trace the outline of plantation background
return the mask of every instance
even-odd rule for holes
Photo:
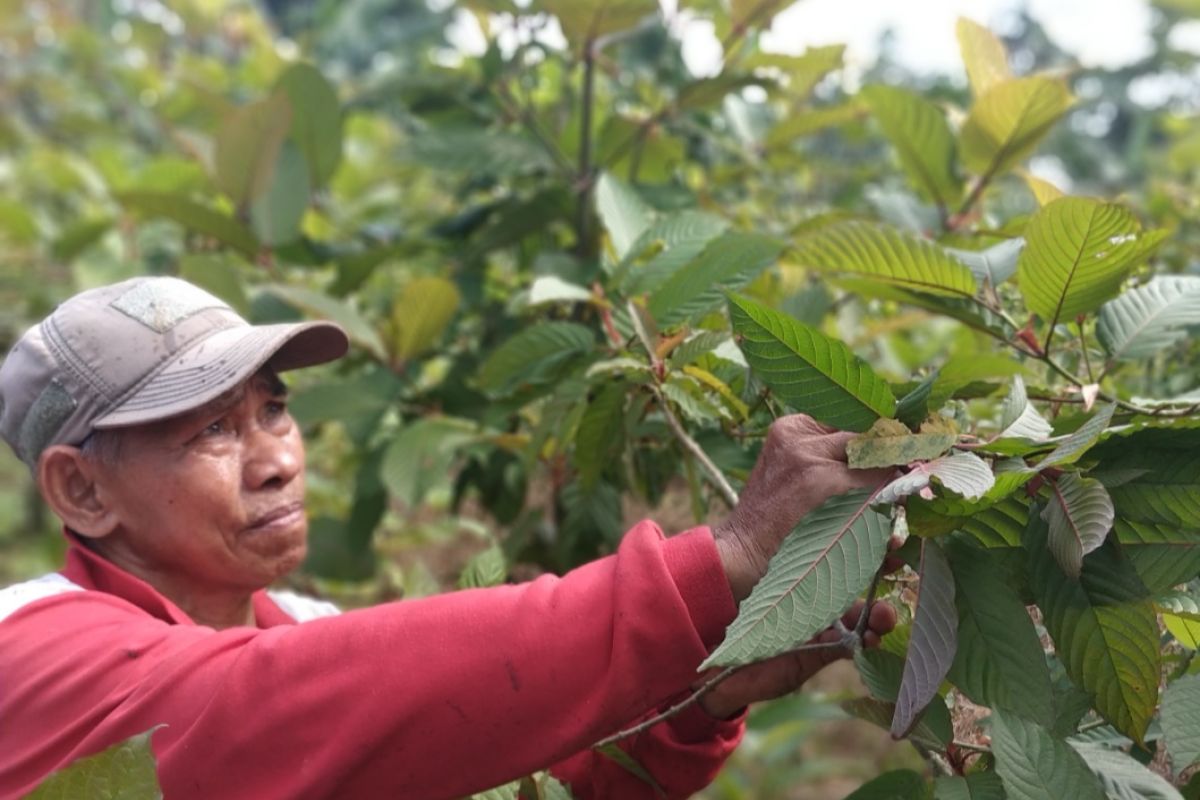
[[[692,209],[660,274],[697,258],[717,230],[752,274],[738,289],[844,340],[888,379],[901,384],[951,356],[987,355],[993,347],[970,331],[924,309],[854,294],[797,264],[773,244],[839,218],[874,220],[972,250],[1013,233],[1039,206],[1039,185],[1015,166],[997,174],[963,205],[946,208],[894,150],[860,85],[907,87],[960,118],[972,100],[965,73],[917,76],[891,60],[888,47],[862,75],[846,75],[838,46],[785,58],[760,51],[756,38],[789,2],[680,2],[688,12],[712,19],[726,52],[723,71],[703,80],[689,74],[668,25],[639,2],[544,2],[525,12],[505,0],[426,5],[422,0],[238,3],[219,0],[18,3],[0,2],[0,348],[76,290],[138,274],[180,275],[208,287],[258,322],[321,315],[344,323],[356,345],[344,363],[293,375],[294,409],[309,440],[311,557],[295,586],[352,606],[564,570],[611,551],[626,525],[647,514],[672,532],[721,516],[726,507],[697,464],[676,446],[666,421],[617,406],[622,442],[583,422],[588,385],[570,370],[585,348],[570,338],[581,325],[614,342],[633,337],[634,319],[605,290],[637,291],[618,272],[630,245],[617,217],[596,215],[597,191],[611,199],[634,186],[639,212],[663,218]],[[1063,77],[1075,103],[1036,145],[1037,163],[1070,180],[1069,193],[1118,201],[1170,237],[1154,259],[1158,272],[1198,274],[1196,181],[1200,160],[1195,53],[1173,48],[1172,30],[1200,22],[1200,4],[1185,0],[1154,2],[1153,53],[1120,70],[1084,69],[1026,14],[1002,37],[1015,72]],[[925,766],[913,747],[843,713],[836,701],[864,693],[851,669],[833,669],[806,693],[758,708],[747,741],[708,797],[837,798],[885,768]],[[743,398],[731,396],[719,363],[662,389],[709,455],[736,483],[752,465],[756,444]],[[55,569],[63,547],[24,470],[7,451],[0,455],[0,585]],[[1200,387],[1194,339],[1120,377],[1125,396],[1179,397]],[[445,28],[461,8],[477,15],[491,42],[482,56],[466,57],[448,45]],[[505,354],[504,344],[539,320],[564,337]],[[541,8],[561,18],[567,48],[543,45]],[[1153,108],[1133,101],[1130,87],[1162,87]]]

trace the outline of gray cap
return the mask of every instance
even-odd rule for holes
[[[32,470],[44,449],[54,444],[79,444],[94,430],[132,426],[168,418],[197,408],[242,383],[267,363],[279,371],[327,362],[342,356],[348,348],[347,336],[335,323],[313,322],[252,326],[220,299],[183,280],[166,277],[141,277],[80,293],[63,303],[45,321],[25,332],[0,366],[0,435]]]

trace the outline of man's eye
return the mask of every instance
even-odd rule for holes
[[[287,405],[286,401],[276,400],[266,404],[266,411],[269,417],[277,417],[287,413]]]
[[[201,432],[201,436],[205,437],[224,434],[228,429],[228,422],[223,418],[209,423]]]

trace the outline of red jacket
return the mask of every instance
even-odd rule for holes
[[[665,540],[655,524],[642,522],[627,534],[616,554],[559,577],[545,576],[527,584],[461,592],[337,614],[333,606],[293,595],[259,592],[253,598],[258,626],[218,631],[197,625],[153,588],[73,541],[63,573],[0,591],[0,798],[19,797],[58,767],[158,725],[152,740],[166,799],[456,798],[549,766],[581,798],[652,798],[651,788],[612,762],[587,750],[590,744],[681,697],[696,679],[696,666],[718,641],[736,611],[710,532],[702,528]],[[685,797],[709,782],[742,735],[742,722],[716,722],[695,707],[625,746],[673,797]]]

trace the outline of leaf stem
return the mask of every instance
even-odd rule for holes
[[[1089,358],[1087,344],[1084,335],[1083,321],[1081,317],[1077,322],[1082,359],[1088,376],[1089,383],[1093,384],[1097,383]]]

